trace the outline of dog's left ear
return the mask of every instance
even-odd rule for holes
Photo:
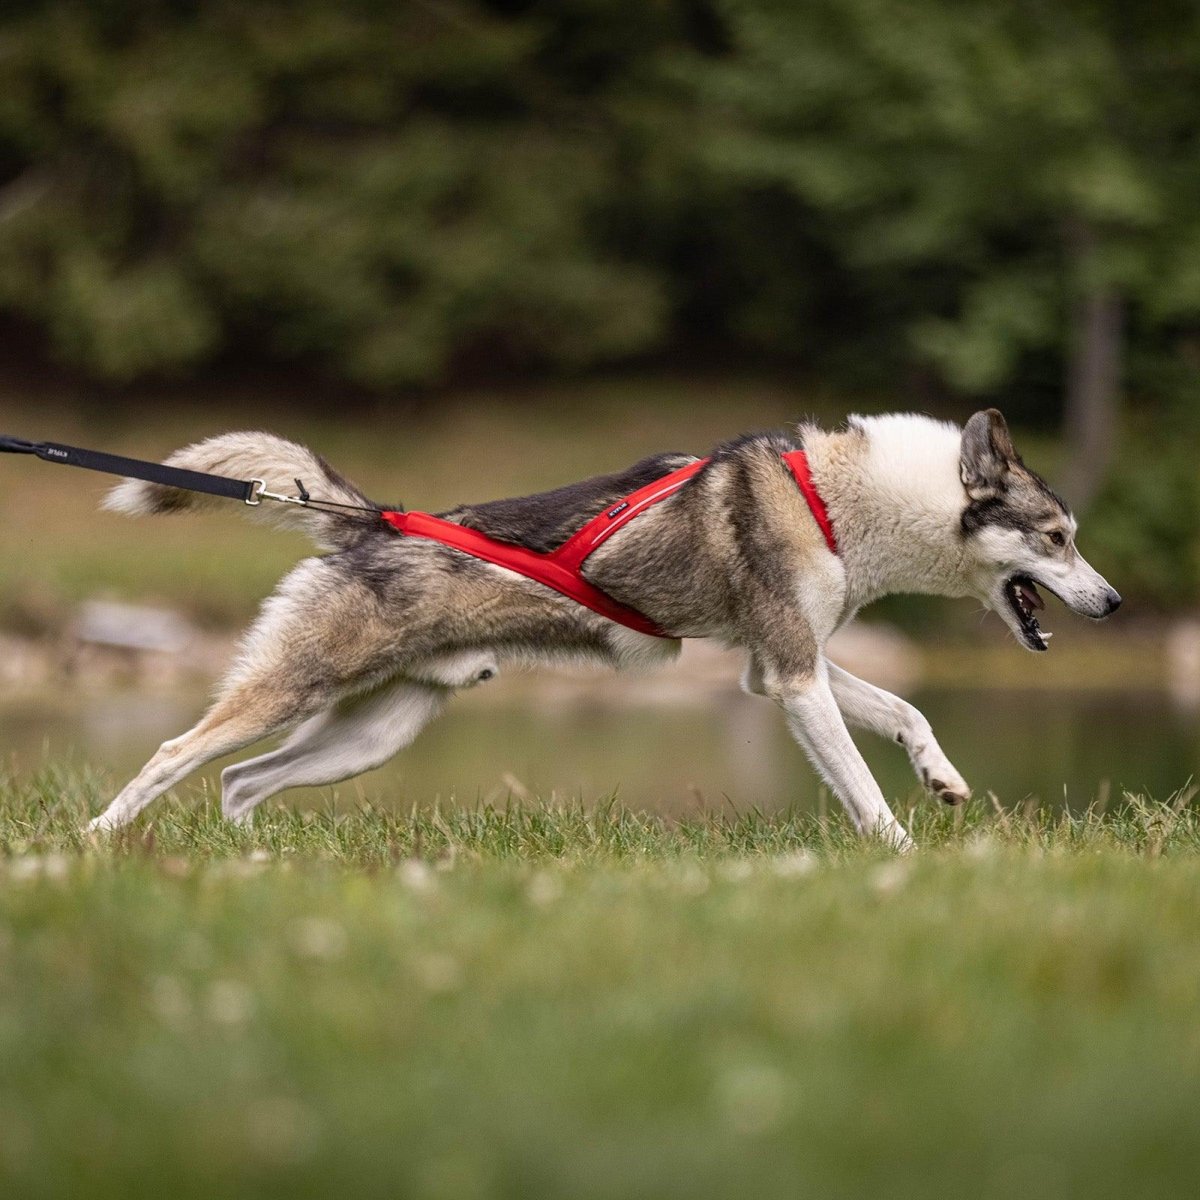
[[[971,499],[977,501],[995,498],[1004,492],[1011,466],[1019,460],[1003,415],[996,408],[975,413],[967,423],[963,432],[960,465],[961,479]]]

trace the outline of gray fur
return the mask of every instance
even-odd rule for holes
[[[913,417],[858,419],[836,434],[813,428],[752,435],[724,444],[689,482],[606,541],[583,567],[589,581],[680,637],[716,637],[747,652],[746,688],[779,702],[801,744],[864,832],[909,844],[844,728],[849,720],[904,743],[925,786],[951,803],[966,799],[968,789],[912,706],[830,667],[824,644],[864,604],[895,590],[980,596],[1018,630],[1018,615],[1000,608],[1013,585],[998,565],[1017,539],[1035,567],[1063,583],[1070,606],[1098,617],[1114,607],[1112,590],[1067,546],[1060,555],[1045,548],[1047,522],[1075,530],[1062,502],[1018,460],[998,412],[975,416],[964,431]],[[456,690],[485,682],[505,667],[555,659],[588,661],[618,668],[659,664],[677,655],[680,641],[648,637],[614,623],[546,587],[431,540],[400,536],[370,514],[333,515],[278,505],[271,516],[304,529],[332,553],[299,563],[266,601],[212,707],[196,729],[164,746],[91,828],[116,829],[201,764],[277,733],[292,733],[282,748],[226,772],[226,812],[240,820],[271,793],[305,783],[330,783],[376,765],[409,741]],[[486,534],[543,552],[554,548],[616,500],[694,459],[679,454],[650,457],[624,472],[517,499],[459,506],[444,516]],[[364,494],[304,447],[266,434],[227,434],[181,451],[167,461],[193,469],[264,480],[272,491],[293,491],[298,476],[315,498],[374,507]],[[841,554],[833,555],[780,455],[803,445],[838,534]],[[166,513],[195,505],[192,495],[128,481],[111,494],[108,507],[129,513]]]
[[[556,549],[587,522],[626,496],[695,460],[684,454],[660,454],[645,459],[623,472],[602,476],[530,496],[461,506],[440,515],[497,540],[521,545],[542,553]]]
[[[989,525],[1021,530],[1040,529],[1056,521],[1068,522],[1072,516],[1066,503],[1039,475],[1028,468],[1014,447],[1005,420],[998,410],[991,409],[974,415],[963,430],[961,474],[970,501],[963,513],[961,525],[964,535],[969,536]]]
[[[338,474],[321,456],[298,444],[269,433],[243,432],[221,435],[181,449],[165,459],[165,465],[242,480],[263,479],[267,490],[294,495],[298,478],[313,495],[342,505],[374,507],[361,491]],[[350,510],[335,515],[312,509],[263,503],[257,507],[246,506],[248,514],[279,527],[297,529],[308,534],[324,549],[338,548],[357,541],[363,531],[377,524],[375,516]],[[127,515],[159,515],[213,507],[226,503],[214,497],[136,480],[125,480],[107,495],[102,505],[106,510]]]

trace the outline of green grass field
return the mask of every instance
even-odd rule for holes
[[[153,820],[106,844],[86,845],[76,828],[101,799],[96,779],[52,771],[0,783],[0,1195],[16,1197],[245,1196],[664,1200],[727,1197],[1143,1197],[1193,1195],[1200,1178],[1200,816],[1184,796],[1164,805],[1136,799],[1074,820],[975,804],[965,818],[922,806],[915,815],[921,853],[901,860],[810,818],[740,816],[673,825],[615,808],[316,813],[271,806],[249,832],[230,831],[203,802],[162,806]]]

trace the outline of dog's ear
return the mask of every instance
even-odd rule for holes
[[[971,499],[977,501],[995,498],[1004,492],[1011,467],[1019,460],[1003,415],[995,408],[975,413],[967,423],[963,432],[960,465],[961,479]]]

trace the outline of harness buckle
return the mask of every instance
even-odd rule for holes
[[[249,481],[251,485],[249,494],[243,502],[248,506],[256,507],[260,506],[266,487],[265,480],[256,478]]]

